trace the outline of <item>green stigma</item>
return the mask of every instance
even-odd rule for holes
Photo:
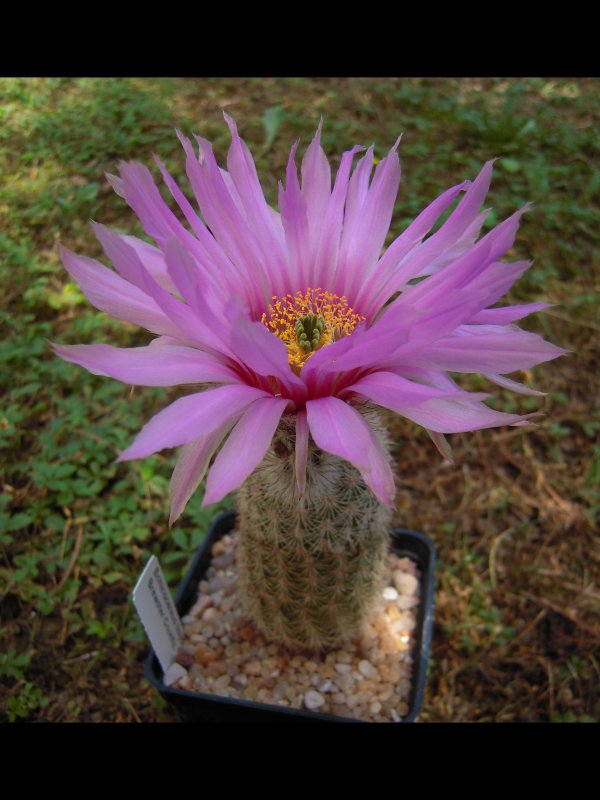
[[[325,321],[323,317],[311,314],[298,318],[295,326],[296,332],[296,336],[299,347],[307,352],[316,351],[325,328]]]

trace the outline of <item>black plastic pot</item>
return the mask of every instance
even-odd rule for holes
[[[163,673],[155,654],[151,649],[145,664],[145,676],[184,721],[199,722],[358,722],[359,720],[303,710],[208,694],[195,693],[165,686],[162,679]],[[392,531],[392,546],[395,553],[401,557],[409,557],[416,562],[421,572],[421,594],[415,638],[412,684],[408,701],[409,713],[402,718],[402,722],[412,722],[420,711],[423,699],[432,628],[436,550],[430,539],[422,533],[397,528]],[[215,519],[176,594],[175,603],[180,616],[184,616],[195,602],[198,584],[209,568],[212,547],[216,541],[233,529],[235,521],[234,512],[226,512]]]

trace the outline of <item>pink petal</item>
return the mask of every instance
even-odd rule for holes
[[[162,288],[171,293],[177,292],[172,280],[168,274],[165,259],[163,254],[159,249],[136,237],[120,234],[121,237],[129,247],[134,249],[142,264]]]
[[[164,180],[195,234],[198,240],[192,247],[182,242],[208,276],[213,288],[223,299],[236,284],[237,270],[227,257],[214,238],[206,228],[179,187],[158,157],[154,157]]]
[[[343,222],[343,216],[352,164],[355,154],[362,148],[355,146],[350,150],[343,153],[341,161],[335,180],[334,185],[323,219],[316,255],[310,266],[308,278],[308,286],[324,288],[341,294],[338,284],[342,285],[340,281],[336,281],[339,248]]]
[[[169,490],[171,508],[170,513],[169,523],[171,527],[183,511],[187,503],[203,478],[213,455],[232,426],[234,420],[228,420],[225,424],[209,434],[189,442],[183,446],[177,461],[171,478]]]
[[[166,448],[176,447],[198,437],[208,435],[240,413],[257,398],[269,396],[265,391],[239,383],[220,387],[180,398],[155,415],[142,429],[131,446],[121,453],[117,461],[122,461],[141,458]]]
[[[252,307],[256,310],[265,308],[271,296],[269,281],[267,277],[269,263],[265,261],[256,238],[238,209],[224,181],[209,142],[196,136],[203,157],[201,162],[195,157],[191,143],[184,137],[179,137],[186,150],[186,171],[199,204],[202,214],[215,238],[236,268],[240,279],[240,289],[245,292]]]
[[[471,281],[470,286],[473,290],[478,291],[483,288],[487,294],[484,308],[500,300],[506,293],[517,279],[522,276],[527,269],[532,265],[533,261],[520,261],[511,263],[499,262],[493,263],[486,268],[484,272]]]
[[[207,477],[205,496],[201,507],[218,502],[227,494],[241,485],[255,468],[261,463],[269,447],[282,415],[288,403],[286,399],[271,397],[257,400],[251,404],[234,428],[219,453]]]
[[[381,276],[379,285],[370,291],[370,301],[364,314],[370,316],[397,291],[411,279],[429,271],[428,266],[439,269],[443,255],[453,250],[460,254],[476,236],[484,219],[478,213],[488,191],[490,183],[493,161],[486,163],[474,182],[470,184],[464,196],[456,208],[440,229],[422,244],[417,246],[407,255],[403,252],[401,261],[393,250],[395,246],[402,252],[400,244],[393,243],[389,249],[394,255],[397,266],[390,270],[392,260],[390,256],[377,267],[377,274]],[[462,188],[464,184],[447,191],[430,206],[413,224],[419,223],[419,233],[421,227],[433,221],[433,214],[444,209],[454,198],[456,189]],[[397,241],[408,239],[409,227]]]
[[[162,246],[170,236],[175,236],[186,246],[193,250],[198,246],[197,240],[182,225],[163,199],[147,167],[138,163],[120,162],[120,168],[123,192],[126,200],[139,218],[146,233]]]
[[[331,192],[331,169],[327,158],[320,144],[322,125],[322,119],[314,138],[311,142],[303,158],[301,167],[302,185],[302,195],[306,204],[309,241],[310,243],[311,258],[315,257],[324,217]]]
[[[242,363],[261,376],[273,376],[278,380],[289,396],[301,403],[306,397],[306,388],[304,383],[292,370],[289,363],[287,349],[283,341],[273,334],[260,322],[254,322],[240,316],[232,321],[230,342],[232,349]]]
[[[442,389],[415,382],[394,373],[382,371],[378,371],[365,376],[345,389],[344,394],[352,392],[364,396],[379,405],[403,414],[407,408],[418,405],[432,398],[449,397],[457,397],[476,399],[482,399],[489,395],[474,395],[459,389]]]
[[[61,245],[60,252],[63,263],[68,272],[79,285],[84,294],[94,306],[116,318],[142,327],[153,332],[181,338],[181,331],[148,294],[128,282],[96,260],[77,255]]]
[[[538,364],[558,357],[569,352],[546,341],[540,336],[520,329],[515,326],[511,327],[480,325],[463,325],[451,335],[412,353],[397,355],[406,364],[431,369],[457,372],[508,373],[518,370],[529,369]]]
[[[429,436],[441,455],[449,462],[453,465],[454,459],[451,447],[444,435],[435,431],[427,430]]]
[[[523,416],[495,411],[478,402],[444,399],[432,399],[404,411],[402,415],[433,432],[444,433],[462,432],[506,425],[526,424],[530,415]]]
[[[308,448],[309,431],[306,408],[297,412],[296,419],[295,465],[296,475],[296,480],[298,489],[299,497],[302,498],[305,492],[306,486],[306,472]]]
[[[197,343],[201,346],[211,348],[219,352],[223,350],[222,343],[209,326],[186,304],[181,302],[159,286],[142,264],[135,250],[126,243],[122,237],[102,225],[94,224],[94,231],[107,255],[124,277],[141,290],[146,292],[166,314],[179,331],[179,337]],[[190,263],[189,269],[192,273],[197,271],[196,265],[180,243],[173,236],[166,241],[165,253],[170,277],[179,277],[180,273],[171,271],[170,263],[173,252],[185,254],[186,263]]]
[[[358,214],[344,216],[344,226],[339,255],[338,272],[343,282],[343,293],[351,299],[357,296],[361,281],[367,281],[380,255],[390,224],[401,175],[399,159],[394,148],[377,166],[371,185]]]
[[[309,272],[311,252],[310,243],[311,239],[308,220],[307,203],[300,189],[295,162],[295,156],[298,144],[296,142],[291,149],[286,170],[286,182],[285,189],[279,183],[279,205],[290,261],[289,266],[292,293],[300,289],[305,291],[309,285]]]
[[[351,229],[358,223],[361,210],[363,208],[369,192],[369,182],[372,170],[374,158],[374,147],[370,146],[363,157],[359,161],[350,179],[349,183],[346,203],[344,215],[344,225],[346,229]]]
[[[395,491],[393,475],[383,448],[370,427],[356,410],[346,403],[335,397],[328,397],[315,400],[311,400],[306,403],[308,422],[311,434],[317,446],[324,450],[350,462],[358,469],[367,485],[383,504],[393,506],[393,498]]]
[[[52,344],[54,352],[63,359],[84,367],[93,374],[111,377],[130,385],[157,386],[169,386],[181,384],[218,382],[219,383],[236,383],[240,380],[232,370],[212,356],[199,350],[188,347],[167,345],[156,347],[119,348],[103,344],[81,345],[64,345]]]
[[[235,122],[225,113],[225,119],[230,129],[232,141],[228,156],[228,169],[243,206],[247,220],[256,237],[263,254],[264,260],[269,262],[269,272],[273,293],[280,295],[285,292],[285,280],[287,273],[287,254],[284,247],[285,239],[281,221],[274,218],[264,196],[250,151],[239,136]]]
[[[537,396],[546,396],[547,393],[533,389],[513,380],[501,375],[489,372],[482,373],[484,377],[502,387],[511,391],[526,395]]]
[[[491,308],[485,309],[479,312],[467,322],[472,323],[498,325],[504,325],[512,323],[519,320],[532,313],[551,307],[552,304],[544,303],[532,303],[528,304],[508,306],[500,308]]]

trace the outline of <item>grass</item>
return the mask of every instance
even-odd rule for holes
[[[485,160],[498,156],[490,199],[492,224],[529,200],[535,204],[518,237],[514,257],[535,259],[535,265],[512,292],[512,301],[546,300],[556,305],[527,321],[525,326],[572,350],[572,355],[538,369],[533,383],[550,393],[542,402],[497,391],[497,407],[507,411],[541,410],[546,414],[535,431],[504,429],[452,436],[457,466],[445,467],[422,432],[402,419],[389,417],[396,444],[399,491],[397,522],[430,533],[440,552],[433,654],[422,721],[581,721],[600,720],[600,553],[596,531],[600,509],[598,314],[598,243],[600,179],[597,138],[600,104],[597,80],[360,79],[1,79],[0,86],[0,270],[4,289],[0,304],[0,384],[4,389],[0,420],[0,720],[169,720],[172,716],[143,678],[142,663],[148,646],[130,601],[130,591],[150,554],[158,556],[173,589],[217,509],[201,510],[198,493],[175,528],[168,530],[167,492],[175,454],[169,450],[142,462],[114,463],[145,420],[176,396],[175,390],[136,389],[90,374],[52,356],[47,340],[144,345],[147,334],[93,310],[58,261],[58,242],[94,258],[101,254],[88,224],[91,219],[140,235],[135,216],[108,186],[103,172],[114,172],[120,159],[150,163],[157,152],[178,179],[183,178],[183,163],[174,127],[212,139],[219,160],[225,161],[228,139],[220,111],[232,113],[253,153],[269,200],[274,204],[291,142],[300,137],[304,146],[324,115],[323,147],[334,160],[353,143],[375,144],[379,158],[402,131],[403,183],[394,215],[393,235],[444,188],[474,174]]]

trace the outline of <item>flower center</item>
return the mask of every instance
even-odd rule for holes
[[[309,288],[304,294],[299,290],[295,296],[288,294],[282,298],[274,296],[267,312],[262,315],[261,321],[287,345],[289,362],[294,371],[298,372],[309,357],[318,349],[351,333],[360,321],[365,320],[348,305],[347,299],[320,289]]]

